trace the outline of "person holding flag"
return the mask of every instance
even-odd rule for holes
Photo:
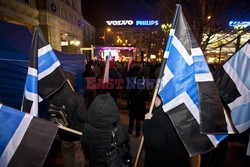
[[[65,105],[69,115],[71,116],[69,121],[71,133],[73,129],[81,131],[77,134],[80,134],[85,120],[85,108],[84,99],[80,99],[81,95],[77,95],[70,87],[69,80],[66,85],[66,78],[60,63],[55,54],[51,46],[47,41],[38,24],[35,28],[33,36],[29,62],[28,72],[26,80],[23,98],[22,111],[26,112],[35,117],[39,117],[38,104],[44,100],[51,97],[50,102],[53,103],[56,101]],[[67,146],[63,145],[66,153],[72,154],[65,162],[66,166],[75,166],[75,167],[84,165],[84,157],[82,152],[81,154],[81,149],[80,136],[78,139],[71,142],[64,142]],[[54,98],[59,96],[61,98]]]
[[[197,155],[207,153],[216,147],[223,139],[227,137],[227,134],[234,133],[231,125],[228,120],[229,119],[225,113],[219,94],[205,59],[201,50],[197,43],[185,18],[180,5],[177,5],[175,18],[171,28],[165,53],[164,54],[165,60],[163,73],[161,79],[161,84],[158,93],[163,103],[163,111],[168,114],[178,134],[185,146],[188,152],[191,157]],[[222,134],[220,135],[214,135],[216,134]]]
[[[170,119],[167,114],[165,114],[162,108],[162,104],[161,100],[159,96],[157,96],[155,102],[155,108],[153,114],[148,112],[145,116],[145,120],[142,125],[143,132],[145,140],[145,158],[144,167],[153,167],[155,166],[160,167],[170,166],[183,167],[188,167],[190,166],[188,153],[185,148],[173,126]]]
[[[66,127],[76,130],[80,132],[82,132],[84,123],[85,123],[87,110],[86,111],[85,101],[82,95],[72,90],[67,81],[64,85],[59,91],[52,95],[49,99],[49,103],[54,105],[58,107],[65,106],[66,114],[68,117],[68,124],[70,124]],[[61,142],[61,150],[63,158],[63,161],[64,167],[80,167],[84,166],[85,162],[85,160],[82,148],[80,141],[80,135],[69,135],[68,133],[60,132],[59,135]]]
[[[155,89],[149,113],[153,111],[153,105],[157,94],[161,97],[163,110],[169,117],[177,133],[184,145],[190,157],[195,157],[213,150],[220,142],[228,136],[228,134],[234,133],[232,126],[220,100],[219,94],[203,54],[183,14],[181,6],[177,4],[175,15],[169,35],[165,53],[159,76],[160,80]],[[139,157],[140,147],[137,156]],[[137,164],[138,157],[137,159],[135,164]]]

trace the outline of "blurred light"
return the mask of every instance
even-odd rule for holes
[[[162,29],[166,29],[168,27],[164,24],[162,24],[161,27]]]
[[[79,46],[80,45],[80,41],[76,40],[78,41],[75,41],[75,46]]]
[[[71,40],[70,43],[70,45],[79,46],[80,45],[80,41],[76,40]]]
[[[111,28],[107,28],[107,32],[111,32]]]
[[[68,41],[61,41],[61,46],[68,46]]]
[[[156,59],[156,55],[152,55],[154,54],[150,55],[150,59]]]
[[[167,33],[167,31],[171,28],[171,24],[167,23],[166,24],[162,24],[161,27],[162,31],[166,33]]]
[[[208,63],[214,63],[215,62],[215,58],[213,57],[209,57],[208,59]]]

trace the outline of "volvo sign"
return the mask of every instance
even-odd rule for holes
[[[133,25],[134,21],[133,23],[133,20],[116,20],[112,21],[106,21],[106,23],[110,26],[116,26],[129,25]]]
[[[113,20],[111,21],[106,21],[106,23],[110,26],[134,26],[132,25],[137,26],[158,26],[159,24],[158,20],[134,20],[136,21],[130,20]]]

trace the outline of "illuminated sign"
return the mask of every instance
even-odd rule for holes
[[[250,21],[230,21],[229,24],[229,26],[236,28],[245,28],[249,26],[250,26]]]
[[[106,23],[110,26],[124,26],[128,25],[130,26],[134,25],[139,26],[155,26],[159,25],[159,24],[158,20],[135,20],[137,21],[129,20],[115,20],[111,21],[106,21]]]
[[[106,22],[109,26],[114,25],[112,26],[123,25],[133,25],[134,21],[133,23],[133,20],[118,20],[116,21],[106,21]]]
[[[136,26],[149,26],[156,25],[157,27],[158,23],[158,20],[137,20],[136,22]]]

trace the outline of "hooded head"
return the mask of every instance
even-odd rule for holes
[[[88,110],[87,117],[87,121],[93,126],[97,128],[102,128],[111,126],[116,122],[119,120],[119,115],[118,108],[115,102],[111,96],[106,94],[101,94],[103,95],[98,95],[94,100],[90,106]]]

